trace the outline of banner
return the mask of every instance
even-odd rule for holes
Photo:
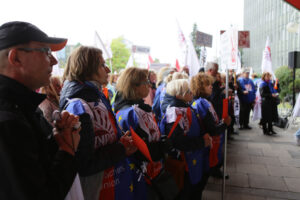
[[[222,34],[221,33],[220,46],[221,66],[221,68],[224,72],[226,68],[231,69],[237,69],[238,67],[238,32],[235,28],[231,28]]]
[[[272,69],[272,68],[271,51],[269,37],[267,37],[265,48],[263,52],[262,61],[261,70],[262,68],[262,73],[266,72],[270,72],[268,73],[272,74],[274,80],[276,80],[276,77]]]

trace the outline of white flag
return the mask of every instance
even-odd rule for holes
[[[185,58],[184,66],[188,66],[189,72],[189,76],[191,77],[195,75],[199,72],[200,66],[199,60],[196,53],[195,49],[191,40],[189,37],[185,37],[185,36],[179,25],[178,21],[177,20],[178,29],[178,33],[179,43],[180,47],[184,50]]]
[[[102,50],[102,53],[104,60],[111,59],[112,57],[112,53],[110,47],[110,45],[107,46],[109,47],[105,46],[105,45],[98,34],[96,30],[95,33],[94,42],[94,46]]]
[[[267,37],[265,48],[263,52],[262,65],[261,64],[262,73],[267,72],[271,73],[275,81],[276,79],[276,77],[272,69],[272,65],[271,54],[270,44],[269,37]]]
[[[187,53],[187,65],[189,69],[189,76],[191,77],[195,75],[199,72],[200,66],[199,60],[196,53],[195,49],[191,40],[191,39],[188,38],[187,41],[188,46]]]
[[[130,56],[125,68],[133,67],[134,65],[134,60],[133,55],[130,55]]]

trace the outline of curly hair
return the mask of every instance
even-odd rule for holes
[[[193,96],[197,98],[202,97],[206,97],[207,95],[205,91],[205,87],[212,84],[214,79],[213,78],[213,77],[202,72],[201,72],[194,76],[193,76],[190,82],[190,88],[193,95]]]

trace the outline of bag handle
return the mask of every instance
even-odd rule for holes
[[[173,133],[173,132],[178,124],[180,120],[182,117],[182,116],[183,115],[179,114],[176,119],[175,123],[173,124],[172,128],[169,133],[167,137],[170,138]]]

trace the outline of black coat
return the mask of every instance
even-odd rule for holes
[[[41,112],[37,112],[38,105],[45,99],[45,95],[35,93],[16,81],[7,77],[0,75],[0,142],[1,146],[0,151],[2,169],[7,171],[6,175],[0,177],[0,199],[25,199],[32,200],[47,199],[51,200],[56,199],[64,199],[72,184],[76,174],[75,157],[64,151],[59,151],[58,147],[52,134],[52,129],[44,117],[41,116]],[[11,194],[17,195],[13,198]],[[17,197],[18,195],[22,198]]]
[[[272,95],[271,91],[268,85],[262,83],[259,89],[262,101],[261,107],[262,119],[263,122],[276,122],[278,119],[277,105],[276,100]]]

